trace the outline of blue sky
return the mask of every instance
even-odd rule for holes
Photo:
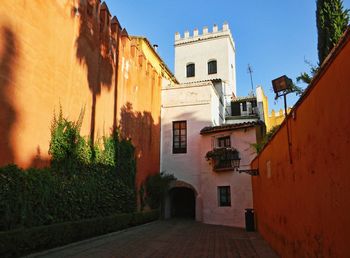
[[[270,108],[280,109],[283,105],[283,100],[274,101],[274,96],[270,80],[285,74],[294,80],[303,71],[310,71],[305,59],[317,65],[317,35],[315,18],[316,0],[291,0],[287,1],[273,0],[244,0],[239,1],[219,0],[214,1],[184,0],[152,0],[117,0],[106,0],[112,14],[117,16],[122,26],[126,28],[130,35],[146,36],[154,44],[159,44],[159,54],[172,71],[174,66],[174,34],[178,31],[183,35],[184,30],[188,30],[192,33],[193,29],[198,28],[200,32],[205,25],[210,28],[215,24],[221,26],[226,21],[228,22],[236,44],[237,96],[247,95],[251,89],[250,78],[247,72],[247,64],[251,65],[253,69],[253,80],[255,85],[262,85],[266,94],[268,95]],[[293,93],[288,98],[288,105],[293,104],[297,99]],[[350,0],[344,0],[344,8],[350,8]]]

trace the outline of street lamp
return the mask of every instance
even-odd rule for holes
[[[288,145],[289,159],[291,165],[292,163],[291,146],[289,129],[287,115],[287,104],[286,95],[294,91],[293,88],[293,84],[292,80],[285,75],[282,76],[273,80],[272,81],[273,89],[276,95],[275,99],[276,99],[282,96],[284,97],[284,102],[285,116],[287,132],[288,141]]]
[[[293,84],[292,80],[285,75],[282,76],[273,80],[272,81],[273,89],[276,95],[275,99],[276,99],[281,96],[284,96],[289,93],[293,91]]]

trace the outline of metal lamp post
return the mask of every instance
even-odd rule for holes
[[[289,160],[291,165],[292,163],[291,146],[289,129],[287,117],[287,102],[286,95],[292,92],[293,92],[293,84],[292,80],[285,75],[282,76],[273,80],[272,81],[273,89],[276,95],[275,99],[277,99],[282,96],[284,97],[284,102],[285,116],[287,132]]]

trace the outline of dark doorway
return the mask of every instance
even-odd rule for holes
[[[178,187],[170,190],[171,210],[171,217],[184,218],[189,218],[194,219],[195,217],[195,195],[193,190],[188,188],[182,187]]]

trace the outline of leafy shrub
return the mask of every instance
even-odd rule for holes
[[[24,204],[24,197],[23,192],[25,184],[25,176],[22,172],[17,166],[13,165],[8,166],[0,169],[0,229],[6,229],[13,228],[22,223],[22,212]]]
[[[252,145],[253,149],[254,147],[257,153],[258,153],[262,152],[261,151],[264,147],[270,140],[279,128],[281,126],[279,125],[272,127],[269,132],[266,133],[266,134],[261,141],[261,142],[253,144]]]
[[[61,107],[58,116],[55,115],[51,126],[51,139],[49,152],[52,157],[51,168],[43,169],[33,169],[23,170],[14,165],[8,166],[0,169],[0,230],[6,230],[23,227],[30,227],[68,221],[72,221],[109,215],[117,213],[125,213],[134,212],[136,208],[135,177],[136,169],[134,150],[131,142],[120,138],[116,130],[109,136],[103,138],[103,146],[89,144],[80,134],[84,110],[83,109],[77,122],[73,122],[63,117]]]
[[[15,166],[11,165],[0,169],[1,189],[0,196],[0,230],[7,230],[19,227],[30,227],[67,221],[71,221],[102,216],[107,216],[116,213],[125,213],[132,212],[136,209],[135,193],[134,189],[127,186],[124,183],[113,171],[101,166],[86,167],[83,173],[70,176],[59,175],[51,173],[50,169],[31,169],[24,171]]]
[[[176,180],[176,178],[172,175],[166,174],[162,172],[161,173],[150,176],[147,178],[145,186],[146,190],[146,202],[150,207],[152,209],[159,209],[162,204],[164,200],[165,195],[171,181]]]
[[[159,212],[155,209],[154,211],[124,214],[118,214],[106,217],[102,217],[74,222],[68,222],[39,227],[20,229],[4,232],[0,232],[0,257],[17,257],[41,250],[52,248],[74,242],[123,229],[128,227],[142,224],[159,219]]]
[[[70,121],[66,118],[63,117],[62,109],[60,106],[60,110],[58,116],[55,113],[53,120],[51,124],[51,140],[49,149],[49,153],[52,158],[51,163],[53,167],[57,169],[57,170],[66,174],[71,173],[77,169],[80,164],[88,164],[92,157],[92,149],[88,146],[87,142],[84,138],[80,136],[80,131],[82,124],[84,113],[84,108],[81,112],[77,121],[76,122]]]
[[[97,147],[99,154],[96,161],[98,164],[102,164],[106,166],[109,166],[115,170],[121,180],[128,186],[132,188],[136,187],[135,186],[136,166],[135,156],[134,158],[135,149],[130,140],[120,139],[118,131],[114,130],[109,137],[103,137],[103,149],[101,150]]]

